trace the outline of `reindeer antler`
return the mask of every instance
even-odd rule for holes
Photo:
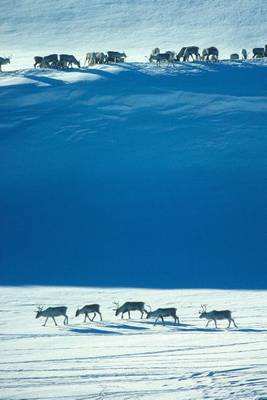
[[[116,311],[120,306],[119,302],[117,301],[113,301],[114,306],[115,304],[116,309],[113,309],[113,311]]]
[[[205,311],[206,313],[207,307],[207,305],[201,305],[201,307],[204,313]]]

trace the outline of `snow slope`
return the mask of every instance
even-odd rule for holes
[[[66,71],[22,70],[0,74],[1,147],[0,205],[2,218],[0,234],[2,271],[1,280],[2,284],[59,284],[105,286],[174,287],[266,288],[266,268],[267,172],[266,155],[267,139],[266,62],[260,61],[211,64],[202,63],[178,64],[174,67],[159,68],[146,64],[132,64]]]
[[[262,47],[266,42],[267,5],[265,0],[178,0],[133,0],[114,1],[110,0],[56,0],[0,0],[0,55],[13,55],[13,68],[32,67],[32,56],[54,53],[73,53],[83,61],[86,51],[125,50],[130,60],[139,61],[144,61],[144,57],[149,54],[152,48],[159,47],[165,50],[173,50],[178,51],[182,46],[197,45],[201,47],[216,46],[221,50],[222,57],[228,57],[231,52],[240,52],[243,46],[250,51],[254,47]]]
[[[1,358],[0,363],[0,399],[7,400],[67,399],[78,400],[84,399],[145,400],[213,399],[220,400],[230,399],[263,400],[267,398],[267,353],[266,349],[267,331],[267,320],[266,316],[267,298],[267,291],[169,290],[165,291],[138,289],[64,288],[30,287],[14,288],[2,287],[0,293],[0,339]],[[176,306],[181,320],[181,326],[174,326],[171,321],[166,322],[166,326],[159,325],[154,327],[152,321],[140,320],[138,313],[133,313],[133,320],[121,320],[115,317],[112,309],[114,300],[122,302],[128,300],[146,301],[153,308],[160,306]],[[210,307],[219,309],[230,308],[239,328],[225,329],[226,321],[220,321],[218,331],[211,327],[205,329],[205,321],[198,319],[198,311],[201,303],[208,303]],[[42,327],[43,320],[33,318],[36,306],[42,304],[46,306],[68,304],[69,326],[62,326],[62,318],[58,318],[58,328],[50,320],[46,327]],[[104,320],[84,324],[82,317],[74,318],[76,307],[95,302],[100,302]]]

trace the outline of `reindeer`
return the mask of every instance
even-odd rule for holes
[[[88,66],[98,64],[104,64],[107,62],[107,58],[108,56],[102,52],[88,52],[85,59],[84,66]]]
[[[208,326],[211,321],[213,321],[215,325],[216,329],[217,327],[217,320],[222,320],[227,319],[229,323],[227,328],[229,328],[231,324],[232,321],[234,325],[237,329],[237,325],[236,325],[234,320],[231,315],[231,311],[227,310],[218,311],[214,310],[209,312],[206,311],[207,306],[205,305],[201,305],[202,310],[198,312],[200,314],[199,318],[204,318],[208,320],[206,327]]]
[[[263,58],[265,55],[265,48],[253,48],[253,58],[252,56],[253,60],[255,58]]]
[[[89,305],[86,305],[80,309],[77,309],[75,316],[76,317],[77,317],[81,314],[84,314],[84,322],[86,322],[86,318],[87,318],[92,322],[96,316],[96,314],[99,314],[101,322],[102,320],[102,315],[100,312],[100,305],[98,304],[93,304]],[[94,313],[92,320],[89,316],[90,313]]]
[[[54,68],[58,67],[59,63],[58,55],[56,54],[51,54],[47,56],[43,56],[42,67],[49,68]]]
[[[36,312],[36,318],[45,317],[46,317],[45,323],[42,325],[44,326],[46,325],[48,318],[52,318],[56,326],[57,326],[57,324],[55,318],[56,317],[60,316],[64,316],[64,325],[68,324],[68,316],[66,315],[67,309],[67,307],[65,306],[61,306],[59,307],[50,307],[44,310],[43,309],[42,307],[38,307],[38,309]]]
[[[248,54],[246,49],[243,48],[241,52],[242,56],[242,57],[245,61],[248,57]]]
[[[105,64],[107,61],[107,55],[105,53],[101,52],[96,52],[96,64]]]
[[[189,63],[189,57],[193,58],[192,59],[193,62],[194,60],[193,54],[194,55],[196,60],[199,60],[200,58],[199,47],[195,46],[188,46],[190,47],[186,47],[183,54],[183,61],[188,61]]]
[[[121,306],[119,306],[119,303],[115,302],[114,303],[117,308],[115,310],[114,308],[115,314],[117,317],[121,312],[121,319],[123,319],[123,317],[124,313],[128,312],[128,317],[130,320],[130,311],[140,311],[142,320],[144,312],[147,313],[147,312],[145,309],[145,303],[143,302],[126,302]]]
[[[147,319],[150,318],[155,318],[154,326],[155,326],[159,318],[161,318],[163,326],[164,324],[165,326],[164,317],[173,317],[174,321],[174,323],[178,322],[178,324],[180,323],[179,318],[176,313],[178,309],[174,308],[159,308],[154,311],[149,311],[147,314]]]
[[[215,47],[211,46],[213,47],[205,48],[202,52],[202,60],[203,60],[209,61],[211,56],[211,60],[214,61],[218,61],[219,55],[219,50]]]
[[[170,63],[173,65],[174,65],[174,59],[175,53],[171,51],[170,51],[163,53],[159,53],[155,55],[150,54],[149,61],[151,63],[154,61],[156,61],[156,65],[159,66],[162,61],[167,62],[168,62],[169,65]]]
[[[60,54],[59,59],[59,66],[63,68],[67,68],[71,67],[72,69],[73,64],[80,68],[80,62],[72,55],[64,54]]]
[[[230,56],[230,60],[239,60],[239,54],[237,53],[232,53]]]
[[[43,66],[43,57],[41,56],[35,56],[34,59],[34,68],[37,68],[39,66],[41,69]]]
[[[58,55],[56,54],[50,54],[52,55],[44,56],[45,57],[39,56],[35,56],[34,59],[34,68],[37,68],[38,66],[41,68],[56,68],[58,65],[59,60],[58,59]]]
[[[182,57],[183,59],[186,49],[186,47],[182,47],[180,51],[178,53],[176,57],[176,59],[179,63]]]
[[[107,53],[107,57],[106,62],[110,62],[119,63],[117,62],[121,63],[125,61],[125,59],[127,56],[123,51],[123,53],[116,51],[108,51]]]
[[[10,64],[10,57],[0,57],[0,73],[2,70],[2,65]]]
[[[87,63],[87,66],[96,64],[96,52],[89,52],[86,54],[85,63],[84,61],[84,65],[85,67]]]

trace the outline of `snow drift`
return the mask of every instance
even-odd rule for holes
[[[83,70],[57,71],[28,70],[3,73],[0,79],[1,145],[0,149],[1,169],[0,185],[2,218],[1,229],[1,262],[3,266],[2,282],[6,284],[32,283],[125,286],[265,288],[266,284],[266,203],[267,199],[266,164],[267,125],[266,110],[266,62],[259,61],[212,64],[202,63],[177,64],[174,68],[159,68],[146,64],[128,64]]]

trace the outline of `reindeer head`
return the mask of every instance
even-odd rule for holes
[[[42,316],[43,307],[39,306],[38,305],[36,312],[35,310],[36,314],[36,318],[38,318]]]
[[[199,318],[205,318],[207,313],[207,305],[201,305],[201,311],[199,311]]]
[[[147,304],[146,305],[149,309],[149,311],[145,310],[143,311],[145,311],[147,315],[146,317],[148,320],[151,316],[152,310],[151,311],[151,306]]]
[[[115,311],[115,316],[118,316],[119,314],[119,310],[120,306],[119,302],[115,301],[112,303],[114,304],[116,308],[112,310]]]
[[[78,317],[80,313],[80,309],[79,308],[76,310],[75,317]]]

